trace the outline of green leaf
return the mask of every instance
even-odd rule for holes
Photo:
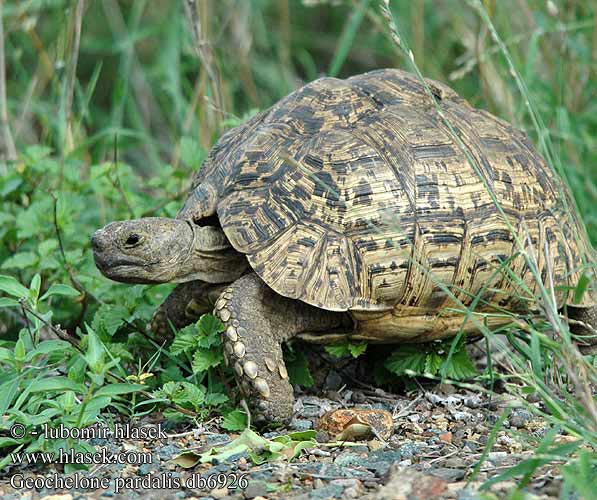
[[[343,344],[331,345],[325,346],[325,350],[331,355],[337,358],[341,358],[350,354],[347,342]]]
[[[478,371],[469,356],[464,344],[463,344],[460,349],[453,354],[450,363],[446,366],[445,377],[455,380],[462,380],[474,377],[478,375]]]
[[[19,385],[19,378],[14,378],[7,381],[0,385],[0,415],[5,415],[7,410],[10,406],[17,393]]]
[[[206,350],[202,349],[198,349],[194,354],[192,364],[192,368],[195,373],[206,371],[210,368],[217,366],[221,362],[223,358],[221,352],[218,350],[212,349]]]
[[[101,411],[107,407],[111,404],[112,400],[110,396],[100,396],[94,395],[89,402],[88,402],[83,415],[83,425],[87,425],[97,421],[97,417]]]
[[[20,306],[19,302],[13,299],[8,298],[4,297],[0,297],[0,308],[5,307],[11,307]]]
[[[39,274],[35,274],[31,281],[29,289],[29,293],[31,300],[32,298],[33,303],[36,303],[39,296],[39,294],[41,286],[41,277]]]
[[[170,353],[174,355],[180,354],[184,352],[188,352],[192,349],[196,347],[198,340],[198,334],[196,325],[188,325],[188,326],[178,331],[169,349]]]
[[[80,292],[68,285],[64,284],[52,284],[48,290],[44,294],[41,298],[42,301],[47,298],[54,295],[58,295],[75,297],[80,295]]]
[[[353,358],[357,358],[365,352],[367,348],[367,344],[366,342],[362,342],[357,344],[353,343],[348,343],[348,349]]]
[[[424,373],[432,375],[436,375],[439,371],[441,367],[444,360],[442,356],[434,352],[432,352],[427,354],[425,361]]]
[[[30,392],[34,393],[43,392],[53,392],[71,390],[80,394],[85,392],[85,386],[69,379],[63,376],[54,377],[38,381],[31,387]]]
[[[40,355],[49,354],[53,352],[60,351],[64,352],[71,349],[71,345],[67,342],[62,340],[55,339],[53,340],[48,340],[40,342],[35,348],[34,350],[28,352],[24,360],[28,362]]]
[[[311,375],[307,358],[301,351],[296,351],[286,357],[286,366],[288,373],[290,382],[293,384],[297,384],[306,387],[313,387],[314,381]]]
[[[161,397],[166,397],[173,402],[183,407],[197,408],[204,403],[206,391],[204,387],[195,385],[185,381],[180,382],[168,382],[164,384],[161,390],[155,391],[154,395]]]
[[[587,450],[581,450],[578,454],[578,459],[571,461],[564,466],[562,470],[562,474],[565,482],[564,486],[568,489],[578,492],[578,498],[590,498],[594,496],[597,486],[597,466],[594,454]],[[563,494],[562,491],[559,498],[574,498],[576,495],[568,494]]]
[[[15,344],[14,355],[15,359],[19,362],[23,362],[25,359],[26,354],[26,350],[22,335],[20,337]]]
[[[1,269],[24,269],[33,267],[39,260],[38,256],[32,252],[22,252],[14,255],[5,260],[2,264]]]
[[[126,394],[140,391],[146,389],[146,386],[139,384],[115,383],[114,384],[106,385],[100,388],[96,391],[94,395],[95,397],[106,396],[112,396]]]
[[[97,374],[101,372],[104,365],[105,349],[98,336],[91,328],[87,327],[87,349],[84,358],[93,373]]]
[[[55,239],[49,239],[40,243],[37,248],[38,252],[41,257],[47,257],[57,249],[58,249],[59,245],[58,241]]]
[[[198,464],[200,460],[201,455],[193,451],[186,451],[169,460],[174,464],[186,469],[191,468]]]
[[[402,346],[389,357],[385,362],[385,367],[394,374],[401,376],[407,374],[407,371],[411,371],[420,374],[424,373],[427,355],[422,349],[421,346],[407,344]]]
[[[29,290],[14,278],[10,276],[0,275],[0,290],[10,295],[21,298],[27,298],[29,294]]]
[[[211,392],[206,394],[204,404],[208,406],[217,406],[229,401],[228,396],[222,393],[216,392]]]
[[[93,329],[97,331],[103,331],[108,335],[112,337],[129,316],[129,312],[127,308],[121,305],[117,305],[103,304],[97,311],[95,314],[92,325]]]
[[[199,334],[197,340],[197,344],[199,347],[208,348],[220,343],[220,334],[225,330],[224,324],[216,317],[210,314],[206,314],[201,316],[201,317],[197,323],[197,327]]]
[[[238,410],[233,410],[225,415],[221,424],[221,427],[229,431],[240,431],[246,429],[247,425],[247,416],[245,412]]]
[[[277,448],[278,452],[284,445],[276,443],[276,446],[272,446],[272,442],[260,436],[250,429],[245,429],[238,437],[229,443],[219,448],[213,448],[199,456],[199,463],[206,463],[216,461],[223,462],[232,456],[248,451],[258,450],[261,451],[274,451],[270,448]],[[252,459],[254,457],[250,455]]]
[[[0,361],[6,361],[13,360],[14,356],[13,351],[10,351],[12,350],[6,348],[0,347]]]
[[[581,302],[590,282],[590,278],[587,274],[583,274],[574,290],[574,294],[573,299],[574,304],[579,304]]]

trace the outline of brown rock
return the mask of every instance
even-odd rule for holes
[[[451,444],[452,442],[452,433],[450,432],[446,432],[439,435],[439,440],[445,443]]]
[[[325,413],[317,423],[317,429],[335,437],[336,440],[352,441],[371,438],[372,436],[387,440],[391,435],[393,431],[393,420],[391,414],[385,410],[352,408],[333,410]]]

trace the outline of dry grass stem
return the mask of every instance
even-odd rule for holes
[[[185,11],[191,25],[195,49],[203,68],[207,74],[213,96],[216,126],[218,129],[224,116],[225,110],[222,93],[221,77],[215,59],[212,47],[210,42],[206,35],[202,25],[199,13],[199,3],[195,0],[185,0]]]
[[[85,0],[78,0],[74,18],[73,39],[70,62],[68,72],[64,110],[64,115],[67,127],[66,134],[66,143],[65,148],[66,152],[70,151],[74,148],[73,135],[73,122],[72,109],[74,94],[74,90],[76,79],[76,74],[80,45],[82,21],[85,7]]]
[[[16,150],[12,134],[10,128],[8,113],[6,86],[6,70],[5,61],[4,38],[3,5],[3,0],[0,0],[0,124],[1,130],[0,159],[6,161],[14,161],[17,157]],[[2,163],[1,169],[6,173],[6,165]]]

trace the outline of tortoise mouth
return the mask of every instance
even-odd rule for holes
[[[155,281],[139,276],[139,270],[149,269],[159,263],[158,261],[150,262],[142,261],[141,259],[117,257],[118,258],[110,258],[110,256],[100,253],[94,251],[94,257],[96,266],[101,273],[108,278],[119,282],[145,284],[153,283]],[[149,272],[143,274],[149,275]]]

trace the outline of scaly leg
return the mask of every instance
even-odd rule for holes
[[[294,397],[283,358],[281,345],[285,341],[302,332],[314,332],[340,328],[349,331],[353,323],[347,313],[331,312],[314,307],[297,300],[288,299],[272,291],[255,273],[243,276],[226,288],[216,303],[215,312],[224,323],[226,328],[223,338],[226,359],[232,365],[238,386],[252,409],[252,416],[255,422],[274,421],[288,422],[292,416]]]

